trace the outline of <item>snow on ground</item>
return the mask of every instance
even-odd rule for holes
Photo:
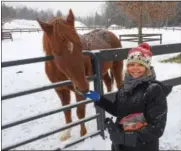
[[[126,27],[115,24],[113,24],[109,26],[108,29],[110,30],[122,27],[123,28],[124,28]]]
[[[75,27],[88,27],[86,25],[79,21],[75,21]]]
[[[61,107],[60,101],[54,90],[49,90],[41,92],[2,101],[2,125],[17,120],[21,119]],[[44,69],[44,63],[38,63],[34,64],[22,65],[17,67],[3,68],[2,71],[2,95],[28,89],[42,86],[50,83],[45,74]],[[23,141],[43,133],[57,129],[64,125],[64,117],[63,112],[30,122],[8,129],[2,131],[2,146],[3,148],[12,144]],[[42,32],[38,33],[13,33],[13,37],[14,41],[6,40],[2,41],[2,61],[6,61],[30,58],[44,56],[42,49]],[[174,87],[172,92],[168,97],[168,106],[169,108],[167,125],[163,137],[161,138],[160,149],[181,149],[181,144],[179,140],[181,140],[181,129],[179,125],[181,125],[181,118],[177,115],[181,115],[181,85]],[[55,149],[63,146],[67,143],[79,138],[79,131],[80,127],[78,125],[72,129],[72,138],[65,142],[61,142],[59,138],[61,133],[56,134],[26,145],[16,148],[25,150],[34,149]],[[152,63],[155,68],[158,80],[164,80],[181,76],[181,64],[171,63],[163,63],[157,62],[161,59],[168,58],[176,54],[171,54],[167,55],[154,56]],[[110,143],[109,139],[104,140],[99,136],[90,138],[81,143],[68,148],[66,149],[81,150],[110,150]],[[167,31],[162,29],[158,30],[154,29],[144,29],[144,32],[149,33],[163,33],[163,44],[181,42],[181,31]],[[133,33],[137,33],[137,29],[124,29],[122,30],[114,30],[115,35]],[[94,120],[86,123],[89,133],[95,132],[97,127],[96,124],[96,120]],[[95,114],[95,110],[92,103],[87,105],[86,112],[87,117]],[[123,47],[129,47],[136,46],[136,43],[131,43],[123,42]],[[76,110],[72,109],[73,121],[77,121]],[[72,93],[72,103],[76,102],[74,95]],[[158,44],[160,42],[150,42],[151,45]],[[89,31],[77,31],[82,34]],[[105,136],[108,136],[107,131]],[[168,70],[172,68],[172,71]],[[23,73],[19,73],[20,70]],[[93,87],[91,82],[91,88]],[[105,114],[109,116],[111,115]]]
[[[9,29],[24,28],[40,28],[40,27],[37,21],[33,20],[16,19],[16,20],[11,21],[7,22],[3,25],[3,29]],[[75,27],[86,27],[86,25],[79,21],[75,21]]]
[[[40,27],[37,21],[33,20],[29,20],[19,19],[15,19],[17,20],[10,21],[5,23],[3,26],[4,29],[9,29],[24,28],[40,28]]]
[[[142,32],[145,34],[149,34],[153,33],[158,34],[162,34],[162,44],[166,44],[177,43],[181,42],[181,30],[174,30],[176,31],[161,29],[145,28],[144,27]],[[113,31],[117,36],[121,35],[130,34],[138,34],[138,29],[136,28],[132,28],[130,29],[114,30]],[[137,43],[133,42],[127,42],[123,41],[122,44],[124,48],[128,47],[132,47],[137,45]],[[160,41],[152,41],[154,42],[149,42],[150,45],[156,45],[160,44]],[[132,37],[125,37],[122,39],[127,39]],[[154,38],[160,38],[157,36],[153,36],[155,37],[151,37]],[[174,36],[171,36],[172,35]]]

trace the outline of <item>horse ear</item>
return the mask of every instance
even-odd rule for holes
[[[48,34],[52,33],[53,29],[53,26],[45,22],[41,21],[38,19],[37,20],[37,21],[42,29],[42,30]]]
[[[67,17],[67,22],[73,26],[74,26],[74,15],[71,9],[70,8],[69,13]]]

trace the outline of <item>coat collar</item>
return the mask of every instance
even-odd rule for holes
[[[154,80],[156,79],[156,75],[153,67],[151,67],[151,74],[150,76],[146,76],[146,75],[136,78],[134,78],[128,74],[125,75],[124,82],[124,91],[127,92],[132,92],[134,88],[138,87],[136,86],[145,82],[149,82]]]

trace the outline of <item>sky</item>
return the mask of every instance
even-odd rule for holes
[[[74,0],[74,1],[69,2],[65,1],[61,1],[57,2],[57,1],[52,2],[40,1],[23,2],[11,1],[10,2],[6,1],[4,3],[11,6],[15,7],[20,6],[24,6],[22,5],[33,8],[40,10],[44,10],[51,9],[54,13],[58,10],[59,10],[65,15],[67,14],[70,8],[73,10],[75,16],[87,16],[93,14],[95,14],[96,10],[99,13],[101,13],[102,9],[102,5],[106,2],[98,0],[96,1],[79,1],[79,2]]]

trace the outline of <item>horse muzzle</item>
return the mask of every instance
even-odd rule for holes
[[[80,90],[76,87],[74,87],[75,92],[80,95],[83,96],[83,94],[88,92],[90,90],[88,88],[84,90]]]

